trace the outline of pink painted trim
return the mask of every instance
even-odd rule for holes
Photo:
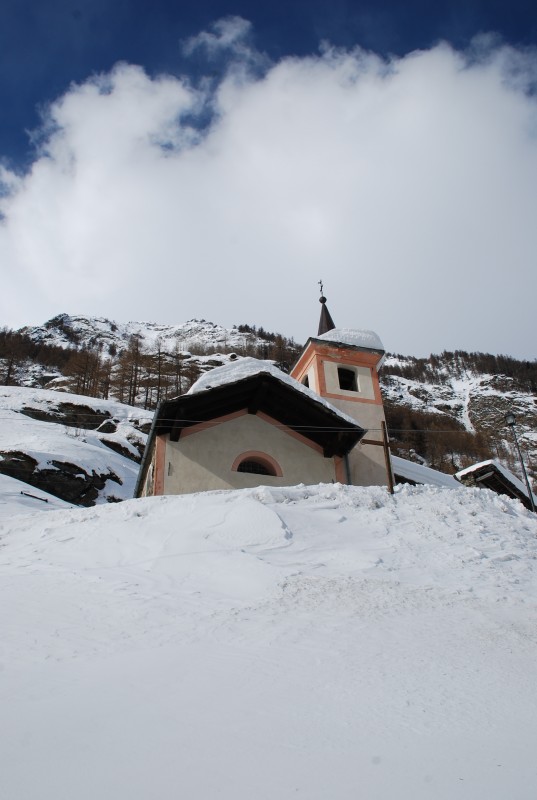
[[[324,361],[320,354],[316,353],[315,361],[314,362],[316,375],[317,385],[319,388],[319,393],[322,397],[326,397],[326,380],[325,373],[323,365]]]
[[[294,431],[263,412],[258,411],[257,416],[261,419],[277,427],[293,438],[309,447],[319,453],[324,454],[322,447],[299,433]]]
[[[349,401],[352,402],[369,404],[382,405],[382,401],[379,402],[375,397],[375,399],[356,397],[345,395],[330,393],[326,392],[322,397]]]
[[[294,378],[300,382],[302,378],[308,371],[312,360],[314,358],[315,354],[310,344],[302,353],[290,374]]]
[[[156,496],[160,496],[164,494],[165,455],[166,453],[166,442],[163,435],[156,436],[155,451],[155,462],[154,483],[153,494]]]
[[[247,409],[242,409],[242,410],[218,417],[206,422],[199,423],[183,430],[180,438],[184,438],[188,436],[205,430],[212,429],[217,424],[223,423],[240,417],[245,415],[248,413]]]
[[[380,388],[378,373],[375,369],[371,371],[372,376],[374,392],[376,400],[379,405],[383,405],[383,401]]]
[[[335,473],[336,479],[339,483],[343,484],[347,484],[347,477],[345,473],[344,465],[344,461],[342,457],[338,456],[334,456],[335,469]]]
[[[374,403],[378,405],[383,405],[382,397],[376,368],[381,357],[372,353],[348,351],[338,348],[331,347],[329,344],[323,345],[318,342],[312,343],[310,342],[304,350],[291,373],[299,382],[309,370],[313,362],[316,384],[319,394],[323,397],[346,400],[353,399],[368,403]],[[346,395],[341,395],[327,392],[323,362],[328,361],[332,363],[366,367],[370,369],[373,382],[373,388],[375,400],[356,398],[350,398]]]
[[[280,466],[272,456],[260,451],[253,450],[251,451],[246,451],[240,454],[234,461],[231,468],[236,473],[241,462],[245,460],[254,460],[265,466],[269,469],[273,470],[275,477],[283,477],[283,473]]]
[[[315,357],[315,353],[309,348],[307,348],[291,372],[290,375],[299,382],[302,382],[303,378],[307,375],[311,367]]]

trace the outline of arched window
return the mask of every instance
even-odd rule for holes
[[[264,475],[276,475],[267,465],[262,463],[258,460],[250,459],[245,459],[237,466],[237,471],[241,472]]]
[[[282,477],[283,473],[279,465],[274,458],[265,453],[257,451],[248,451],[239,455],[232,464],[232,471],[276,477]]]

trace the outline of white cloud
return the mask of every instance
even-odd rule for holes
[[[267,56],[259,51],[253,44],[253,28],[250,22],[239,16],[228,16],[215,21],[211,26],[211,30],[202,32],[182,42],[182,51],[187,57],[200,52],[211,61],[218,61],[224,59],[228,64],[229,72],[234,73],[236,79],[249,71],[262,72],[270,66],[270,62]]]
[[[251,58],[236,48],[249,31],[247,22],[220,22],[196,43],[230,48],[234,62],[213,93],[168,75],[151,79],[141,68],[121,63],[110,73],[74,87],[49,109],[47,146],[23,180],[5,173],[10,192],[1,202],[0,255],[6,270],[3,322],[14,325],[41,321],[59,311],[105,314],[123,320],[141,318],[172,322],[196,316],[228,324],[250,321],[303,339],[317,331],[317,280],[322,277],[336,324],[376,329],[390,350],[420,354],[454,348],[503,352],[534,358],[537,170],[537,117],[534,93],[537,55],[481,40],[468,54],[457,53],[445,44],[387,62],[358,48],[351,52],[324,48],[318,57],[286,59],[267,68],[262,78],[239,68]],[[215,114],[203,136],[192,127],[192,118],[206,108]]]
[[[229,16],[218,20],[212,24],[211,31],[202,31],[198,35],[191,37],[184,43],[183,49],[188,56],[198,49],[206,50],[212,56],[225,51],[243,52],[252,33],[252,26],[250,22],[238,16]]]

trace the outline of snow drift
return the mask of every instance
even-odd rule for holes
[[[18,516],[0,525],[0,613],[2,617],[2,721],[3,785],[7,798],[50,800],[62,797],[141,800],[149,797],[222,798],[272,798],[417,800],[533,798],[537,789],[534,753],[537,719],[534,679],[537,650],[537,518],[517,503],[482,490],[403,486],[391,497],[385,489],[323,485],[314,487],[266,488],[128,501],[119,505]]]

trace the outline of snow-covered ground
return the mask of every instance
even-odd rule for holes
[[[392,498],[385,489],[325,485],[279,489],[266,488],[128,501],[119,505],[18,516],[0,524],[1,712],[2,796],[19,800],[142,800],[173,797],[204,800],[283,800],[300,797],[310,800],[454,800],[534,800],[536,794],[537,518],[519,504],[483,490],[401,486]]]

